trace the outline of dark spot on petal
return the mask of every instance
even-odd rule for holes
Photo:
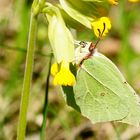
[[[127,82],[125,81],[122,83],[127,84]]]

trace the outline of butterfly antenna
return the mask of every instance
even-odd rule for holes
[[[98,30],[99,34],[99,36],[95,44],[95,48],[96,48],[99,42],[100,41],[103,34],[105,30],[105,23],[103,23],[103,29],[102,34],[99,28]]]

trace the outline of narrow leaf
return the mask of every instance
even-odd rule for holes
[[[91,21],[88,19],[92,18],[88,16],[83,14],[77,9],[74,7],[72,3],[68,0],[60,0],[60,3],[62,7],[66,12],[66,13],[77,21],[79,22],[88,28],[91,28]],[[76,4],[77,4],[77,2],[79,3],[78,4],[83,2],[77,1]],[[83,8],[84,10],[84,7]]]

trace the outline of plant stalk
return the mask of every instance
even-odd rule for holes
[[[40,133],[40,140],[45,140],[46,138],[45,139],[46,135],[46,125],[47,119],[48,105],[48,98],[49,84],[50,72],[52,57],[52,56],[51,54],[48,64],[49,62],[48,67],[48,71],[46,83],[45,97],[44,101],[43,116],[43,120]]]
[[[17,133],[17,140],[24,140],[25,136],[26,126],[26,122],[27,112],[29,100],[31,86],[32,74],[33,68],[34,54],[35,38],[36,31],[37,25],[37,16],[33,16],[35,15],[31,12],[30,24],[29,31],[28,43],[27,50],[26,63],[25,67],[25,71],[23,85],[21,100],[20,108],[19,121]]]

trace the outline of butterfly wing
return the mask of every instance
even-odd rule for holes
[[[118,120],[122,122],[138,126],[140,121],[140,110],[139,99],[132,87],[128,84],[118,69],[108,58],[101,54],[96,52],[96,53],[93,57],[89,59],[84,61],[82,68],[78,71],[77,78],[77,83],[74,88],[75,94],[75,98],[77,103],[80,107],[82,114],[87,117],[93,122],[102,122],[109,121]]]
[[[128,115],[128,108],[123,102],[120,97],[107,87],[105,86],[99,81],[94,78],[90,75],[89,76],[88,72],[83,69],[80,69],[78,72],[77,79],[77,83],[74,88],[75,95],[75,99],[77,104],[80,108],[82,114],[88,118],[94,123],[98,122],[102,122],[118,120],[122,119]]]

